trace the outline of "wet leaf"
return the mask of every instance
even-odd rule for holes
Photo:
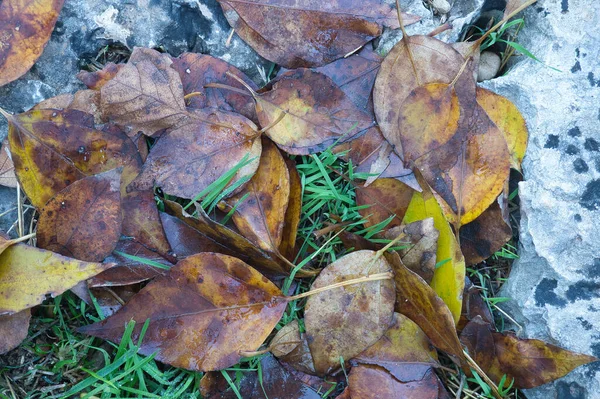
[[[237,0],[219,0],[227,19],[238,35],[263,57],[287,68],[311,67],[324,65],[342,57],[359,48],[372,39],[380,35],[384,26],[398,28],[397,11],[385,3],[373,0],[359,2],[351,0],[337,0],[326,3],[313,0],[296,3],[292,3],[281,0],[263,0],[252,2]],[[418,17],[404,14],[404,24],[418,22]]]
[[[291,352],[301,344],[302,340],[298,322],[298,320],[296,319],[282,327],[271,341],[269,345],[269,348],[271,352],[275,357],[280,358],[285,356]]]
[[[23,340],[27,338],[31,315],[30,309],[25,309],[25,310],[12,314],[0,316],[0,336],[2,336],[2,340],[0,340],[0,354],[3,354],[19,346]]]
[[[5,139],[2,143],[0,147],[0,185],[13,188],[17,188],[18,182],[15,174],[14,165],[10,153],[8,139]]]
[[[87,262],[65,257],[46,250],[32,247],[22,244],[17,244],[6,249],[0,256],[0,314],[12,314],[39,304],[45,299],[47,295],[57,296],[80,282],[116,265]]]
[[[257,271],[236,258],[214,253],[200,253],[181,261],[169,271],[168,275],[157,277],[128,302],[119,312],[103,321],[80,329],[84,333],[118,342],[122,335],[126,324],[131,318],[137,322],[133,337],[137,339],[142,325],[146,319],[150,319],[149,326],[139,352],[146,355],[156,352],[156,359],[167,364],[192,370],[203,371],[217,370],[229,367],[239,362],[242,357],[239,351],[255,351],[271,332],[284,312],[287,302],[276,298],[282,295],[280,290]]]
[[[353,365],[358,364],[376,365],[385,369],[397,379],[402,382],[418,381],[424,378],[431,368],[439,365],[437,358],[437,352],[421,329],[413,321],[401,314],[395,312],[392,325],[381,339],[350,361]]]
[[[269,349],[274,356],[278,357],[280,361],[287,365],[292,369],[307,376],[313,377],[316,373],[312,356],[307,340],[306,334],[300,332],[300,327],[297,319],[283,326],[271,341],[269,345]]]
[[[10,147],[16,173],[23,189],[33,205],[39,208],[43,207],[49,199],[72,183],[85,177],[111,170],[121,166],[125,167],[124,173],[138,162],[132,155],[137,153],[135,146],[125,134],[120,132],[105,132],[95,129],[92,115],[74,110],[35,110],[14,116],[6,115],[9,120],[9,135]]]
[[[434,346],[450,355],[453,360],[459,364],[463,364],[463,358],[462,348],[455,330],[454,320],[450,311],[446,305],[423,279],[405,267],[397,253],[390,253],[385,255],[390,263],[394,272],[396,287],[396,311],[408,317],[419,326],[431,341]]]
[[[459,321],[462,305],[462,297],[465,275],[465,262],[458,243],[451,227],[448,223],[439,205],[430,192],[423,194],[415,192],[404,217],[403,223],[407,224],[428,218],[433,218],[435,227],[439,232],[438,245],[436,255],[436,264],[440,264],[435,270],[431,285],[435,292],[446,304],[450,310],[455,321]]]
[[[105,64],[101,70],[93,72],[82,71],[77,74],[77,78],[90,89],[95,90],[99,90],[108,82],[115,77],[118,73],[126,64],[115,64],[111,62]]]
[[[109,119],[123,126],[130,126],[133,136],[138,131],[142,131],[147,135],[151,136],[162,129],[176,126],[186,119],[187,114],[184,99],[183,87],[178,73],[171,66],[172,62],[169,56],[150,49],[135,48],[128,62],[119,70],[115,76],[101,87],[101,106],[104,113]]]
[[[262,151],[260,157],[260,163],[256,172],[245,187],[237,194],[224,201],[224,207],[228,212],[235,207],[232,220],[242,235],[260,248],[267,251],[276,252],[282,241],[285,214],[288,206],[290,191],[290,175],[284,159],[277,148],[270,140],[264,139],[262,143]]]
[[[73,94],[62,94],[42,101],[32,108],[32,110],[67,110],[65,109],[81,111],[93,115],[95,124],[101,124],[107,122],[105,121],[100,109],[100,94],[98,91],[90,90],[80,90]]]
[[[367,187],[356,187],[356,201],[358,206],[371,205],[367,208],[358,210],[365,220],[365,226],[368,227],[378,224],[392,217],[394,218],[385,226],[389,228],[402,225],[402,220],[413,197],[414,190],[398,180],[389,178],[376,180]]]
[[[33,65],[42,53],[45,46],[50,37],[65,0],[38,1],[12,0],[4,0],[0,5],[0,87],[15,80],[25,74]]]
[[[188,53],[183,53],[178,58],[174,58],[171,67],[178,72],[182,82],[184,94],[189,95],[193,93],[199,94],[189,98],[188,106],[194,108],[214,108],[238,113],[257,123],[256,111],[252,99],[249,95],[245,95],[231,91],[221,90],[213,88],[205,88],[204,86],[210,83],[218,83],[242,89],[244,88],[238,81],[226,74],[233,74],[242,80],[254,90],[259,90],[255,83],[237,68],[224,61],[206,54]]]
[[[488,116],[501,132],[507,143],[510,156],[511,167],[520,171],[522,161],[525,155],[528,139],[528,131],[526,123],[522,115],[513,103],[506,98],[481,87],[477,87],[477,102],[484,110]]]
[[[433,218],[427,218],[420,221],[413,222],[407,225],[398,226],[390,229],[384,233],[385,238],[392,240],[403,233],[405,237],[396,245],[402,248],[397,250],[404,265],[410,270],[417,274],[430,284],[433,278],[436,266],[436,255],[438,244],[439,232],[434,226],[434,222]]]
[[[254,95],[259,122],[264,127],[274,125],[265,132],[283,151],[292,154],[308,154],[323,150],[335,143],[345,141],[360,132],[372,126],[373,122],[370,116],[359,109],[343,91],[337,87],[329,77],[309,69],[299,69],[294,71],[290,71],[280,76],[273,85],[271,90],[264,93]],[[274,124],[279,118],[283,118],[278,123]]]
[[[325,376],[340,367],[340,357],[349,360],[379,340],[391,325],[395,298],[394,285],[391,280],[382,280],[346,286],[310,296],[305,307],[305,320],[307,339],[317,373]],[[376,252],[364,250],[345,255],[326,267],[319,275],[312,285],[312,289],[326,286],[335,283],[372,274],[392,271],[390,266],[384,258],[375,259]]]
[[[279,247],[279,252],[290,261],[294,260],[296,248],[296,242],[299,223],[301,218],[302,202],[302,182],[294,161],[284,156],[284,160],[288,168],[290,188],[289,199],[284,219],[284,224],[281,243]]]
[[[71,257],[87,261],[100,262],[114,250],[121,234],[122,220],[121,197],[120,188],[121,170],[116,169],[104,173],[84,178],[75,182],[60,192],[54,197],[41,209],[37,229],[37,243],[39,247]]]
[[[422,399],[437,399],[439,393],[438,380],[433,369],[429,369],[425,376],[421,380],[404,383],[396,379],[383,368],[372,365],[364,365],[362,364],[352,368],[348,378],[350,397],[353,399],[377,399],[381,398],[398,399],[405,399],[409,398]]]
[[[231,169],[248,156],[252,161],[241,169],[232,180],[231,184],[245,176],[251,176],[258,168],[261,151],[261,142],[255,126],[250,120],[232,113],[219,112],[205,115],[206,122],[197,121],[182,126],[163,135],[152,148],[141,173],[129,187],[138,190],[150,189],[155,185],[160,187],[167,194],[189,199],[193,198],[222,175]],[[223,127],[223,122],[232,128]]]

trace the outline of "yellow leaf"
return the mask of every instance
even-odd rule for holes
[[[402,224],[406,224],[425,219],[430,217],[434,219],[434,226],[440,232],[436,257],[437,267],[431,285],[435,292],[446,304],[452,313],[455,323],[459,321],[462,305],[462,297],[465,275],[465,261],[455,236],[451,228],[434,196],[430,196],[426,201],[422,193],[415,192],[404,217]]]

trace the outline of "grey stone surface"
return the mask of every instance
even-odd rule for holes
[[[499,295],[514,298],[506,307],[524,329],[522,336],[542,339],[569,349],[600,357],[600,97],[600,3],[581,0],[556,1],[542,0],[525,12],[526,23],[518,41],[546,64],[560,70],[556,71],[523,56],[505,76],[485,83],[486,87],[509,98],[520,108],[528,123],[530,134],[529,145],[523,165],[525,181],[519,184],[521,204],[520,258],[514,265],[509,280]],[[532,399],[600,399],[600,362],[580,368],[556,382],[525,392]]]
[[[5,233],[9,231],[14,223],[17,219],[17,213],[16,209],[17,205],[17,198],[16,189],[0,186],[0,231]],[[16,232],[14,228],[10,235],[15,238]]]

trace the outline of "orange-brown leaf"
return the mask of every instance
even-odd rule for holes
[[[27,309],[14,314],[0,316],[0,335],[2,338],[0,341],[0,354],[3,354],[19,346],[22,341],[27,337],[31,315],[30,309]]]
[[[358,211],[365,220],[365,226],[369,227],[375,225],[393,217],[390,223],[386,225],[386,228],[391,228],[395,226],[400,226],[405,213],[410,203],[413,196],[414,190],[405,184],[395,179],[389,178],[382,178],[376,180],[367,187],[356,187],[356,201],[358,206],[371,205]]]

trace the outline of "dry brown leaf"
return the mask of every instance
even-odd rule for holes
[[[5,139],[2,143],[0,147],[0,185],[13,188],[17,188],[18,182],[15,173],[15,169],[14,164],[12,160],[10,152],[8,139]]]
[[[25,310],[12,314],[0,316],[0,335],[3,339],[0,339],[0,354],[3,354],[19,346],[23,340],[27,338],[31,315],[30,309],[25,309]]]

